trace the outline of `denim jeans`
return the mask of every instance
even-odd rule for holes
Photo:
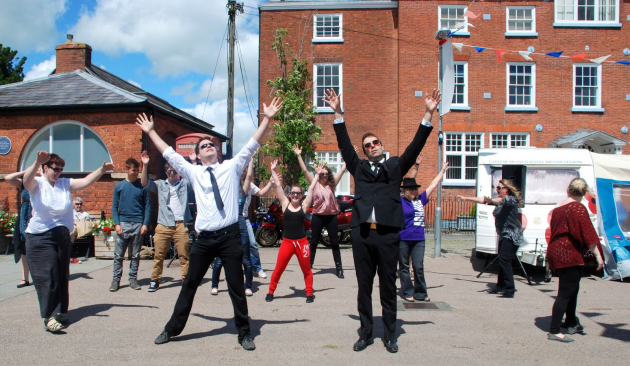
[[[140,234],[142,223],[130,222],[122,222],[120,223],[123,233],[122,237],[118,236],[115,246],[114,252],[113,273],[113,281],[120,281],[122,276],[123,270],[122,265],[125,253],[129,247],[131,257],[130,264],[129,279],[136,279],[139,265],[139,255],[141,247],[143,235]]]
[[[257,273],[262,271],[260,256],[257,243],[255,237],[251,224],[250,220],[246,219],[247,229],[249,235],[250,249],[251,262],[252,266],[252,270]]]
[[[417,241],[401,240],[399,248],[399,274],[403,296],[407,298],[413,297],[418,300],[423,300],[428,297],[426,283],[424,273],[424,267],[423,262],[425,250],[425,241],[421,240]],[[411,256],[414,273],[414,281],[412,282],[409,269],[409,260]]]
[[[252,285],[253,275],[250,254],[250,244],[249,237],[246,226],[246,218],[239,216],[239,228],[243,251],[243,257],[242,261],[244,269],[245,279],[245,289],[251,289]],[[218,286],[221,269],[223,265],[220,257],[217,257],[214,262],[212,273],[212,288],[218,288]]]

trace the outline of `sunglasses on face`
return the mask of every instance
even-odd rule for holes
[[[372,142],[368,142],[364,144],[364,148],[368,149],[369,148],[373,146],[376,147],[380,146],[381,144],[380,140],[376,139],[378,140],[373,140]]]
[[[500,190],[506,188],[508,187],[502,186],[496,186],[496,190]]]
[[[200,150],[203,149],[207,148],[208,146],[213,147],[215,147],[215,144],[213,142],[209,142],[204,144],[203,144],[199,146]]]
[[[165,173],[168,175],[178,174],[176,172],[176,171],[174,171],[170,170]]]
[[[302,192],[296,192],[292,191],[288,194],[293,195],[302,195]]]
[[[82,203],[74,203],[74,205],[81,206],[82,206]]]
[[[49,169],[51,169],[56,173],[63,172],[64,168],[62,167],[54,167],[48,166]]]
[[[327,176],[330,174],[326,173],[321,173],[320,176]]]

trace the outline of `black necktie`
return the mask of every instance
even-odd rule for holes
[[[220,211],[223,211],[224,207],[223,201],[222,201],[219,190],[213,170],[211,167],[208,167],[207,170],[210,174],[210,177],[214,196],[217,207]]]
[[[371,163],[372,165],[374,174],[377,175],[379,171],[380,166],[381,168],[381,163],[379,162],[373,162]]]

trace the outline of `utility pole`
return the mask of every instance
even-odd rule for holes
[[[235,36],[235,21],[237,12],[244,13],[243,3],[238,3],[233,0],[228,0],[227,7],[229,16],[228,23],[229,30],[228,49],[228,91],[227,102],[228,106],[227,117],[227,129],[226,134],[228,138],[226,155],[228,159],[233,157],[233,140],[234,118],[234,58]]]

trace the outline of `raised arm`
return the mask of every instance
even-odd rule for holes
[[[465,196],[457,195],[457,198],[461,199],[463,201],[469,201],[477,203],[482,203],[482,204],[487,202],[491,199],[488,197],[469,197]]]
[[[23,185],[29,192],[33,192],[37,188],[37,183],[35,180],[36,173],[40,166],[50,160],[50,153],[46,151],[38,151],[36,158],[32,165],[27,168],[24,172],[23,179]]]
[[[337,186],[347,168],[347,165],[344,160],[344,162],[339,170],[335,175],[334,177],[335,187]]]
[[[170,146],[164,142],[154,129],[154,124],[153,117],[148,118],[144,112],[138,116],[136,120],[136,124],[141,128],[143,132],[147,133],[147,134],[157,148],[160,153],[163,154],[165,150]]]
[[[263,103],[263,114],[264,116],[262,121],[252,137],[254,140],[260,144],[263,136],[268,126],[269,122],[276,114],[282,106],[282,101],[279,97],[275,97],[271,102],[269,106]]]
[[[270,166],[271,174],[273,181],[276,186],[276,195],[280,202],[284,210],[288,204],[288,200],[285,194],[279,178],[275,170],[278,164],[278,160],[273,160]]]
[[[306,194],[306,196],[302,203],[302,209],[306,212],[307,212],[311,205],[313,200],[313,191],[315,186],[319,180],[320,175],[324,169],[324,165],[325,164],[321,163],[316,167],[314,178],[310,184]]]
[[[436,177],[435,177],[426,190],[426,194],[427,198],[429,197],[438,185],[443,179],[445,173],[448,168],[448,162],[443,162],[443,167]]]
[[[5,182],[17,188],[21,188],[22,186],[22,182],[19,178],[24,176],[25,172],[26,171],[21,171],[19,172],[10,173],[4,177]]]
[[[243,189],[246,193],[249,192],[250,183],[252,182],[254,169],[253,170],[254,160],[254,156],[252,156],[248,165],[246,176],[243,185]]]
[[[406,174],[412,166],[414,161],[422,150],[433,128],[430,124],[433,114],[437,108],[441,99],[440,90],[434,89],[432,93],[425,98],[425,112],[422,123],[420,124],[412,142],[411,142],[400,156],[399,160],[402,174]]]
[[[415,178],[417,174],[419,167],[420,164],[423,158],[421,153],[420,153],[416,159],[414,166],[409,170],[408,177],[413,178]],[[427,197],[429,195],[428,191],[427,193]]]
[[[149,186],[148,171],[148,166],[150,159],[149,155],[147,154],[146,150],[143,150],[141,155],[142,167],[141,180],[141,184],[145,187]]]
[[[292,148],[297,157],[299,165],[305,176],[305,177],[310,185],[312,181],[313,180],[313,176],[308,170],[305,164],[301,155],[302,149],[296,144],[294,144]]]
[[[270,179],[265,187],[261,188],[255,195],[259,197],[261,197],[265,196],[270,189],[272,185],[272,183]]]
[[[338,145],[344,161],[347,165],[348,170],[353,176],[360,161],[359,157],[352,144],[346,128],[345,121],[341,123],[334,123],[333,125],[337,138]],[[336,120],[343,118],[343,116],[340,105],[340,94],[338,95],[334,89],[328,89],[325,93],[324,102],[328,104],[334,111]]]
[[[114,170],[114,164],[112,163],[103,162],[102,166],[91,173],[85,177],[80,179],[72,179],[70,182],[70,186],[71,192],[79,191],[86,188],[94,183],[107,171]]]

